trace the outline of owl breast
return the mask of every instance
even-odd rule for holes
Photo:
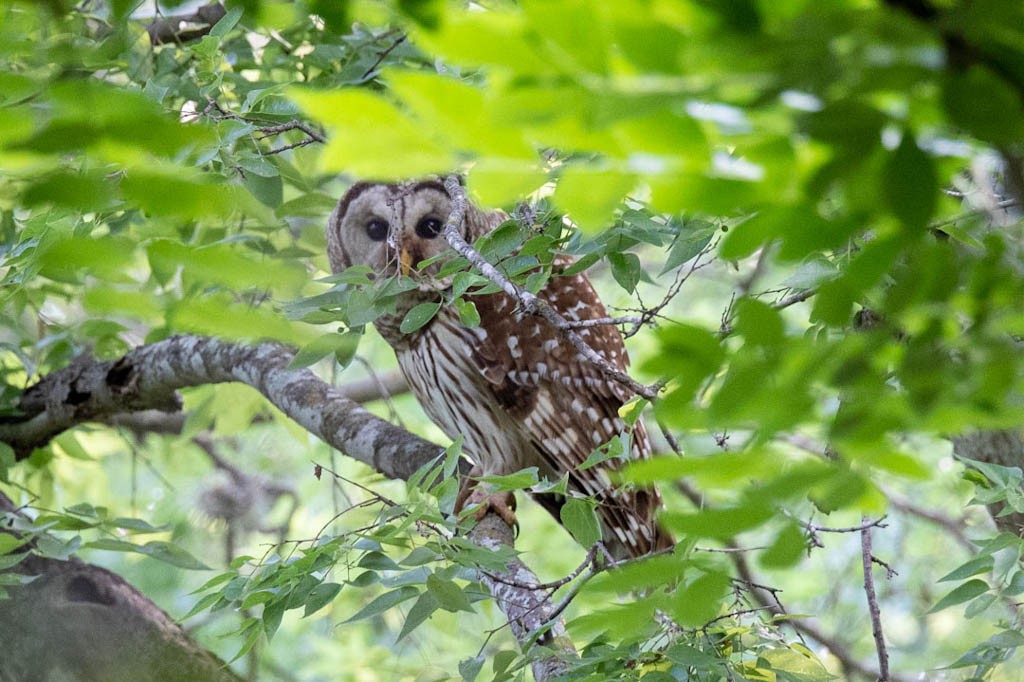
[[[487,339],[488,331],[481,327],[467,328],[462,325],[456,312],[449,308],[443,308],[435,319],[419,333],[403,339],[404,343],[395,347],[400,367],[414,395],[430,419],[451,439],[463,435],[463,450],[483,471],[483,475],[501,475],[538,465],[540,477],[557,478],[555,470],[538,459],[536,449],[529,439],[523,437],[520,426],[513,417],[515,410],[495,409],[495,389],[481,372],[478,358],[473,356]]]

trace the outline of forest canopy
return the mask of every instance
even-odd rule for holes
[[[12,643],[23,600],[121,604],[91,589],[48,596],[54,570],[94,571],[167,612],[222,674],[281,680],[606,679],[638,680],[1019,679],[1024,575],[1024,399],[1024,4],[999,0],[615,0],[463,0],[168,2],[50,0],[0,3],[0,647],[0,679],[16,679],[29,645]],[[408,280],[328,267],[324,227],[339,198],[355,181],[457,176],[469,200],[512,217],[471,247],[502,279],[459,257],[443,264],[454,283],[444,300],[468,327],[481,323],[472,298],[506,285],[533,295],[551,278],[557,255],[592,279],[626,340],[637,397],[621,411],[626,421],[645,420],[657,453],[623,468],[622,482],[659,486],[666,500],[658,521],[679,541],[674,550],[614,567],[599,559],[594,499],[570,495],[559,526],[522,492],[566,489],[528,469],[488,481],[520,497],[514,549],[460,529],[453,516],[461,454],[415,403],[372,322],[392,311]],[[626,457],[629,447],[613,438],[587,461]],[[440,307],[410,310],[403,332],[424,326]],[[538,601],[515,617],[509,603],[525,593]],[[545,587],[509,579],[525,570]]]

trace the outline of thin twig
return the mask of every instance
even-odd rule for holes
[[[812,297],[817,293],[817,289],[812,288],[804,290],[772,304],[771,308],[778,309],[783,309],[804,301]]]
[[[376,61],[361,75],[361,80],[366,80],[395,49],[407,40],[407,36],[402,34],[389,46],[385,49],[379,52]]]
[[[485,571],[481,571],[492,579],[502,583],[519,587],[534,589],[557,589],[572,581],[581,574],[589,567],[593,565],[596,557],[596,546],[590,548],[584,561],[574,570],[564,577],[557,580],[539,584],[531,585],[524,585],[517,582],[511,581],[501,576]]]
[[[275,135],[294,130],[300,130],[314,140],[322,143],[326,142],[326,138],[320,133],[308,125],[298,120],[293,120],[283,124],[259,127],[259,134],[256,139],[263,140]]]
[[[467,200],[463,189],[455,176],[447,176],[444,183],[452,202],[452,208],[444,227],[445,238],[455,251],[464,257],[485,277],[497,285],[518,303],[519,308],[529,314],[540,315],[562,333],[565,338],[573,344],[579,354],[609,377],[627,387],[635,393],[650,400],[657,398],[661,385],[645,386],[614,366],[587,344],[564,317],[548,303],[510,281],[488,262],[465,240],[460,231],[464,221]]]
[[[877,524],[867,523],[866,517],[861,529],[862,562],[864,577],[864,588],[868,603],[869,611],[879,664],[879,682],[889,682],[888,658],[880,616],[880,611],[875,590],[872,571],[871,527]]]

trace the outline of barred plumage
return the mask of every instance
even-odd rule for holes
[[[516,310],[516,302],[503,292],[470,296],[480,315],[479,327],[465,328],[453,306],[444,306],[430,323],[409,335],[398,330],[405,313],[418,303],[438,300],[452,282],[435,278],[439,265],[429,265],[420,272],[411,266],[448,250],[439,229],[450,212],[450,199],[441,182],[428,180],[397,185],[358,183],[340,201],[327,227],[328,251],[332,269],[337,272],[352,265],[367,265],[385,276],[406,269],[421,282],[419,288],[402,295],[396,314],[378,319],[374,326],[395,350],[402,372],[427,415],[451,438],[463,435],[463,449],[485,475],[502,475],[535,465],[542,476],[555,480],[567,474],[570,490],[597,498],[606,544],[615,556],[639,556],[671,544],[670,538],[656,528],[653,516],[661,501],[656,490],[627,490],[611,487],[607,471],[622,463],[615,458],[582,470],[578,468],[596,447],[627,431],[617,411],[632,393],[583,358],[561,332],[540,317],[526,316]],[[598,319],[608,315],[585,275],[554,275],[539,294],[568,320]],[[619,332],[610,325],[580,329],[581,337],[614,366],[625,371],[629,361]],[[468,206],[462,234],[470,241],[498,227],[508,216]],[[644,425],[638,421],[631,431],[631,457],[642,458],[651,453]],[[553,495],[536,495],[536,499],[558,519],[562,500]],[[564,259],[555,261],[556,270],[571,262]]]

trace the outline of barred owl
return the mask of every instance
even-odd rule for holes
[[[554,481],[567,474],[569,490],[596,498],[606,547],[616,557],[639,556],[671,545],[671,540],[653,522],[660,499],[656,490],[613,488],[607,472],[622,463],[613,457],[594,467],[579,469],[593,449],[628,430],[617,411],[632,394],[582,357],[560,331],[541,318],[520,313],[513,298],[502,292],[471,296],[481,318],[478,327],[464,327],[454,306],[444,306],[430,323],[408,335],[398,328],[407,311],[419,303],[439,301],[451,284],[451,277],[437,279],[438,262],[417,269],[417,264],[445,252],[449,247],[441,231],[452,207],[450,198],[441,181],[426,180],[401,184],[357,183],[340,199],[327,227],[328,256],[335,273],[354,265],[368,266],[381,277],[405,272],[419,281],[419,287],[400,296],[396,314],[379,317],[374,326],[394,350],[409,386],[431,420],[449,437],[463,436],[463,452],[474,461],[477,475],[501,475],[536,466],[542,476]],[[563,275],[558,271],[572,261],[558,258],[553,276],[539,294],[570,321],[607,317],[606,311],[587,278],[583,274]],[[620,333],[611,325],[583,328],[579,335],[611,364],[625,371],[628,361]],[[469,204],[461,229],[469,242],[499,226],[508,217],[500,211],[485,212]],[[643,424],[637,421],[630,434],[631,457],[647,457],[651,448]],[[557,519],[564,497],[542,493],[534,497]]]

